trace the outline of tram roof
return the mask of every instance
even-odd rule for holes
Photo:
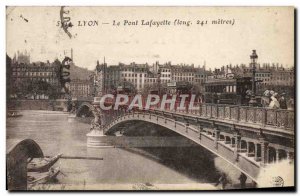
[[[234,84],[238,82],[238,81],[241,82],[250,81],[251,79],[251,77],[242,77],[240,78],[216,78],[209,80],[208,79],[205,83],[205,85],[217,85],[221,84],[223,85],[230,84]]]

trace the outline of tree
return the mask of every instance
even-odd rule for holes
[[[58,94],[57,87],[53,86],[47,82],[42,80],[35,80],[33,81],[28,81],[24,82],[19,85],[17,85],[21,88],[17,91],[19,92],[19,97],[24,97],[33,96],[34,99],[36,99],[36,96],[39,95],[45,95],[53,99],[57,98]]]

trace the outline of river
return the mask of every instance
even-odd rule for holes
[[[120,148],[99,148],[95,149],[86,147],[86,134],[89,129],[89,125],[78,121],[70,123],[67,121],[68,114],[63,112],[47,111],[21,111],[23,116],[16,118],[7,118],[7,144],[17,140],[28,138],[35,140],[41,147],[45,155],[53,156],[59,153],[62,153],[67,156],[85,156],[102,157],[104,160],[61,159],[55,164],[60,167],[63,174],[59,174],[57,184],[66,186],[77,187],[77,188],[82,186],[87,189],[140,189],[140,184],[166,188],[171,185],[172,189],[176,187],[180,189],[196,187],[195,189],[201,188],[215,188],[210,184],[214,181],[217,175],[214,168],[209,169],[201,167],[196,161],[201,162],[202,158],[187,159],[188,152],[192,152],[190,148],[184,149],[145,149],[146,154],[152,153],[150,157],[142,154]],[[168,160],[158,161],[168,153]],[[193,153],[200,153],[196,151]]]

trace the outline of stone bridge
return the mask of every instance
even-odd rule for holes
[[[38,144],[33,140],[29,139],[25,139],[21,141],[17,140],[7,144],[6,164],[7,178],[7,186],[8,190],[27,190],[27,164],[28,158],[37,158],[44,157],[43,151],[42,150]]]
[[[97,131],[93,130],[87,136],[88,146],[97,146],[97,139],[106,135],[110,135],[115,132],[121,132],[138,122],[143,122],[160,126],[177,133],[199,145],[228,162],[255,181],[256,181],[261,168],[269,164],[275,163],[285,159],[294,159],[294,111],[284,110],[277,110],[265,108],[223,105],[202,104],[195,110],[175,110],[171,111],[167,109],[163,111],[155,108],[148,110],[131,110],[103,111],[99,112],[99,107],[97,115],[101,113],[102,123],[100,130]],[[94,104],[95,109],[99,106]]]

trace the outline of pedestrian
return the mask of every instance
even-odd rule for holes
[[[280,104],[279,104],[278,100],[277,100],[275,95],[278,95],[276,93],[272,96],[271,97],[271,101],[269,105],[269,108],[276,109],[280,108]]]
[[[288,110],[294,110],[294,99],[291,97],[289,100],[287,106],[288,104]]]
[[[246,187],[246,183],[247,177],[244,173],[241,173],[240,177],[239,175],[240,184],[240,188],[243,189]]]
[[[218,181],[215,186],[218,186],[220,183],[222,185],[222,189],[225,189],[228,182],[228,181],[227,177],[225,173],[222,173]]]
[[[261,99],[261,105],[264,107],[268,107],[270,103],[270,98],[266,96],[263,96]]]
[[[287,104],[286,100],[284,96],[285,96],[285,93],[282,93],[280,98],[279,99],[279,104],[281,109],[287,109]]]

